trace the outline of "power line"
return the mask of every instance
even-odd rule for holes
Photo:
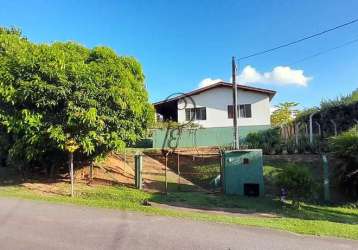
[[[311,55],[298,60],[291,63],[288,65],[294,65],[307,60],[314,58],[323,54],[325,54],[334,50],[345,47],[354,43],[358,42],[358,38],[353,40],[352,40],[337,46],[321,51]]]
[[[338,29],[352,24],[358,22],[358,18],[351,21],[337,26],[320,32],[309,36],[304,37],[300,39],[284,44],[268,49],[251,54],[240,58],[238,58],[238,61],[250,58],[256,56],[268,53],[282,48],[287,47],[312,38],[323,35],[324,34]]]

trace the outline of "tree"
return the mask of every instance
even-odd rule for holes
[[[297,110],[295,109],[299,104],[295,102],[283,102],[285,103],[281,103],[275,106],[276,110],[272,113],[271,118],[271,124],[274,126],[279,126],[287,123],[293,120],[294,118],[294,116],[297,112]]]
[[[13,141],[8,150],[8,161],[26,165],[37,163],[46,166],[50,164],[57,164],[59,159],[64,159],[65,154],[74,153],[79,157],[86,159],[92,159],[113,150],[120,150],[127,144],[133,143],[145,136],[147,129],[154,120],[154,110],[148,99],[148,95],[144,85],[144,77],[140,64],[132,57],[119,56],[111,49],[104,47],[97,47],[90,49],[73,42],[58,42],[51,44],[35,44],[22,37],[20,33],[15,30],[0,28],[0,124]],[[76,146],[75,151],[68,150],[68,145]]]

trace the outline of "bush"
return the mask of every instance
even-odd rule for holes
[[[245,141],[245,145],[246,143],[249,148],[260,148],[262,149],[264,154],[270,154],[274,153],[275,149],[277,149],[282,152],[282,150],[280,147],[281,143],[280,130],[279,128],[273,128],[271,129],[265,130],[257,132],[250,133],[246,136]]]
[[[341,185],[351,197],[358,198],[357,188],[358,190],[358,125],[348,131],[344,132],[338,136],[332,137],[328,140],[328,144],[330,149],[332,153],[338,161],[337,166],[335,170],[336,174]]]
[[[296,145],[295,140],[294,138],[290,138],[290,140],[289,138],[286,144],[285,143],[287,153],[290,154],[294,154],[296,150]]]
[[[314,182],[312,177],[310,173],[307,168],[300,167],[294,166],[288,166],[281,171],[277,176],[277,185],[281,188],[285,188],[288,192],[288,197],[292,199],[293,207],[300,207],[300,201],[311,197],[313,193],[314,187]]]

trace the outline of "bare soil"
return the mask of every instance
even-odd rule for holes
[[[134,186],[134,175],[135,167],[133,154],[110,154],[105,160],[104,162],[94,166],[93,173],[93,179],[89,181],[89,166],[85,166],[82,168],[75,171],[75,175],[76,181],[87,181],[92,185],[99,184],[110,185],[117,184],[129,186]],[[155,192],[163,192],[165,189],[165,157],[162,155],[154,157],[146,154],[147,155],[143,155],[143,167],[142,171],[143,179],[143,187],[146,191]],[[167,170],[167,180],[169,185],[175,184],[179,182],[179,177],[177,173],[168,167]],[[187,185],[192,186],[194,190],[196,187],[193,183],[181,176],[180,181],[181,185]]]

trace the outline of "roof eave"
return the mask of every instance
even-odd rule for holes
[[[175,97],[161,101],[152,104],[155,106],[165,103],[178,100],[184,97],[189,96],[196,95],[211,89],[222,86],[227,87],[232,87],[231,83],[224,82],[222,81],[223,82],[218,82],[214,84],[198,89],[192,91],[187,93],[184,93]],[[269,95],[270,101],[272,100],[276,93],[276,91],[265,89],[253,87],[245,85],[242,85],[238,84],[238,88],[242,89],[240,90],[245,90],[250,91],[263,93]]]

